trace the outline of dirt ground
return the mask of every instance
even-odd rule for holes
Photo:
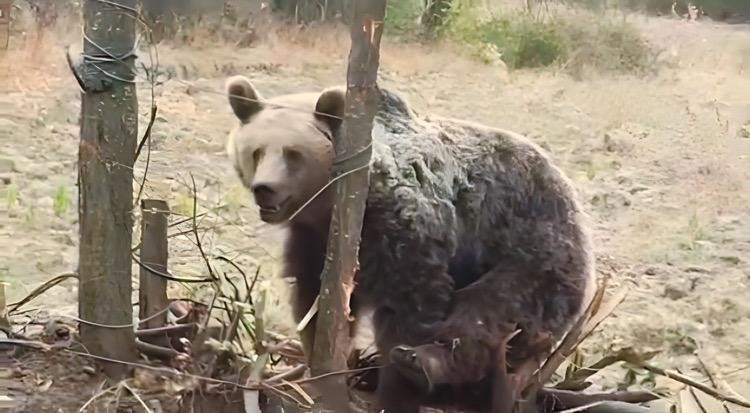
[[[644,78],[589,74],[578,80],[552,70],[508,72],[504,68],[477,63],[449,46],[423,46],[383,41],[380,83],[400,90],[418,109],[481,122],[526,133],[549,150],[556,162],[573,178],[593,222],[600,272],[613,274],[616,286],[629,286],[628,298],[584,346],[590,355],[625,346],[662,350],[653,363],[687,372],[699,365],[696,354],[727,381],[750,380],[750,243],[750,27],[644,18],[634,20],[656,47],[664,48],[660,73]],[[234,120],[222,90],[226,77],[240,73],[251,77],[265,96],[304,90],[314,90],[345,81],[348,35],[322,31],[295,39],[277,38],[257,47],[238,50],[229,45],[206,44],[189,47],[159,46],[160,65],[177,76],[155,90],[158,108],[144,198],[165,198],[176,213],[189,213],[192,201],[189,184],[191,172],[198,183],[199,212],[207,212],[201,223],[209,252],[234,258],[249,274],[260,265],[262,280],[259,291],[268,292],[267,323],[281,333],[294,331],[285,303],[285,285],[274,276],[282,232],[259,223],[249,195],[242,189],[222,149]],[[77,85],[66,65],[63,46],[80,43],[78,30],[50,32],[40,39],[15,37],[0,61],[0,247],[0,279],[8,283],[9,302],[21,298],[46,279],[77,268],[77,211],[76,170],[80,97]],[[184,277],[204,275],[204,266],[188,236],[170,238],[170,271]],[[76,315],[76,286],[68,281],[28,305],[54,315]],[[146,127],[151,91],[145,82],[139,85],[140,125]],[[147,157],[141,156],[134,173],[141,182]],[[624,372],[616,370],[611,380],[622,380]],[[140,60],[149,65],[145,52]]]

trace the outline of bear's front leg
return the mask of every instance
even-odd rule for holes
[[[303,319],[310,309],[318,294],[319,288],[312,288],[308,286],[301,287],[298,282],[293,291],[294,296],[293,305],[294,321],[299,324]],[[313,351],[315,332],[315,325],[317,316],[313,316],[309,321],[303,330],[299,332],[299,335],[305,355],[306,359],[309,363]]]
[[[310,310],[318,295],[318,290],[312,289],[301,289],[297,288],[295,291],[294,310],[295,322],[300,323]],[[300,339],[307,362],[309,365],[313,353],[316,330],[317,314],[312,316],[303,330],[299,332]],[[350,341],[358,331],[359,321],[359,314],[360,314],[357,297],[354,293],[350,301],[350,314],[353,319],[349,324]]]

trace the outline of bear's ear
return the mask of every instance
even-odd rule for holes
[[[264,107],[260,101],[262,98],[249,80],[245,76],[238,75],[229,78],[226,83],[226,91],[229,96],[229,103],[234,113],[242,123],[247,123],[251,117],[259,112]]]
[[[330,88],[323,91],[317,101],[315,109],[315,117],[319,120],[326,123],[332,131],[330,132],[334,132],[342,125],[345,109],[345,100],[346,92],[343,88],[337,87],[335,88]]]

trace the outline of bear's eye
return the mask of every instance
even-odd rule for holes
[[[284,158],[287,163],[294,165],[299,164],[303,159],[302,153],[298,150],[291,148],[284,148],[283,151]]]
[[[252,156],[254,164],[256,165],[260,162],[262,155],[262,150],[259,148],[258,148],[253,151]]]

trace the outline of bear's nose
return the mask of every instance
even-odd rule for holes
[[[279,202],[278,192],[276,187],[267,183],[259,183],[251,186],[251,190],[254,196],[256,204],[262,208],[271,208],[277,206],[276,204]]]
[[[252,185],[251,190],[255,196],[262,199],[272,197],[276,191],[272,187],[267,184],[261,184],[256,184]]]

